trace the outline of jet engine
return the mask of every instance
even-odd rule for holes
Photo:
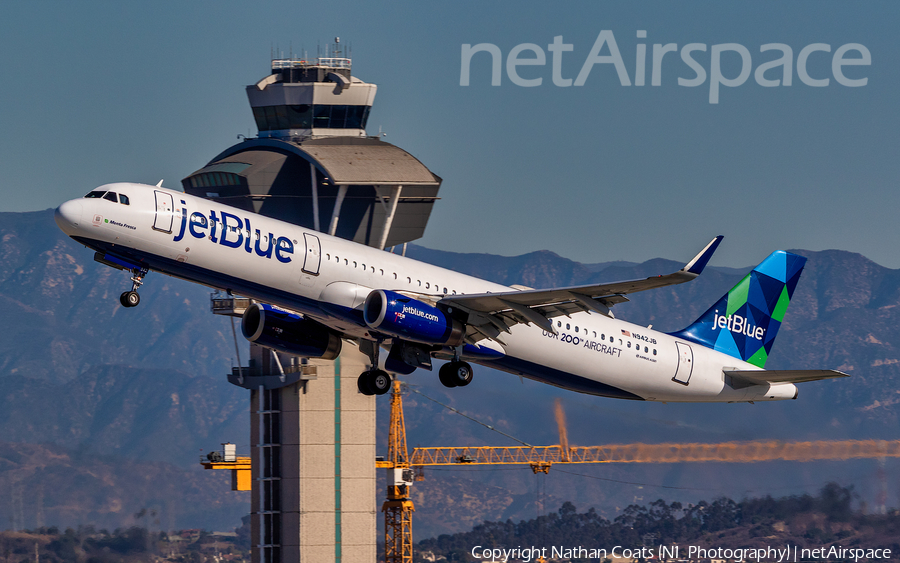
[[[251,342],[288,354],[310,358],[334,359],[341,353],[342,341],[339,336],[321,324],[296,314],[271,305],[254,303],[244,313],[241,326],[244,337]]]
[[[374,290],[367,296],[364,306],[364,320],[370,328],[405,340],[435,345],[444,345],[455,346],[461,344],[465,333],[463,324],[447,315],[439,309],[422,301],[388,290]]]

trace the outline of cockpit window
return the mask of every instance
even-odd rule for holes
[[[117,198],[117,194],[114,192],[107,192],[102,198],[112,202],[118,202]]]
[[[120,193],[119,196],[119,202],[124,205],[130,205],[129,197],[125,195]]]
[[[106,192],[104,191],[91,191],[91,192],[84,196],[84,198],[102,198]]]

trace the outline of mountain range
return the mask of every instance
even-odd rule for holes
[[[249,511],[249,495],[229,491],[227,475],[201,471],[197,455],[229,440],[247,452],[247,394],[224,380],[236,358],[231,322],[208,311],[209,289],[153,273],[147,276],[140,308],[122,309],[117,296],[131,285],[127,274],[95,263],[91,252],[61,234],[49,211],[0,214],[0,319],[9,330],[0,345],[0,520],[14,528],[87,524],[112,528],[131,524],[142,508],[158,509],[163,527],[230,529]],[[558,443],[552,402],[559,397],[567,413],[569,442],[574,445],[641,442],[712,442],[736,440],[897,439],[900,402],[900,274],[849,251],[795,251],[809,259],[766,367],[772,369],[840,368],[852,378],[802,384],[798,400],[764,404],[688,405],[620,401],[577,394],[477,366],[473,384],[463,389],[443,389],[434,373],[419,371],[404,379],[416,392],[404,396],[409,446],[516,445],[507,438],[465,419],[427,398],[435,399],[531,444]],[[828,480],[854,486],[861,503],[878,504],[882,479],[888,487],[888,504],[897,504],[896,460],[887,459],[881,467],[876,460],[751,464],[656,464],[555,466],[546,477],[517,466],[427,470],[425,480],[414,485],[416,539],[467,529],[483,520],[532,518],[571,499],[581,511],[593,505],[599,513],[612,516],[628,504],[662,498],[679,501],[816,491]],[[494,281],[538,288],[639,278],[678,270],[684,262],[656,259],[639,264],[623,262],[580,264],[545,250],[515,257],[444,252],[411,245],[408,256]],[[711,267],[692,283],[636,294],[614,309],[617,317],[667,332],[685,327],[750,270]],[[378,402],[379,450],[386,450],[388,400]]]

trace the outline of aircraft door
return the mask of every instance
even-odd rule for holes
[[[693,356],[691,347],[687,343],[676,342],[676,346],[678,353],[678,364],[676,369],[676,373],[672,380],[687,386],[692,372]]]
[[[308,233],[304,233],[304,239],[306,251],[302,268],[303,272],[314,275],[318,275],[321,259],[321,254],[320,239],[316,235]]]
[[[153,229],[168,233],[172,233],[173,215],[173,210],[174,206],[172,194],[156,190],[154,192],[156,207]]]

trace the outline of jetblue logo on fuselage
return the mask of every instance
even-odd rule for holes
[[[291,256],[294,252],[294,244],[292,240],[284,236],[276,237],[271,233],[262,233],[259,229],[255,229],[255,237],[249,218],[242,218],[226,212],[219,212],[218,217],[215,211],[209,211],[208,216],[198,212],[193,212],[189,215],[187,209],[182,208],[182,214],[180,230],[173,240],[177,242],[182,240],[188,233],[193,237],[199,239],[207,238],[212,242],[229,248],[242,248],[248,253],[254,253],[259,256],[271,259],[273,254],[279,262],[288,263],[292,260]]]
[[[729,316],[719,315],[717,311],[714,317],[714,328],[724,328],[734,333],[743,335],[761,341],[765,333],[765,329],[761,327],[751,325],[746,318],[739,315],[727,315]]]

